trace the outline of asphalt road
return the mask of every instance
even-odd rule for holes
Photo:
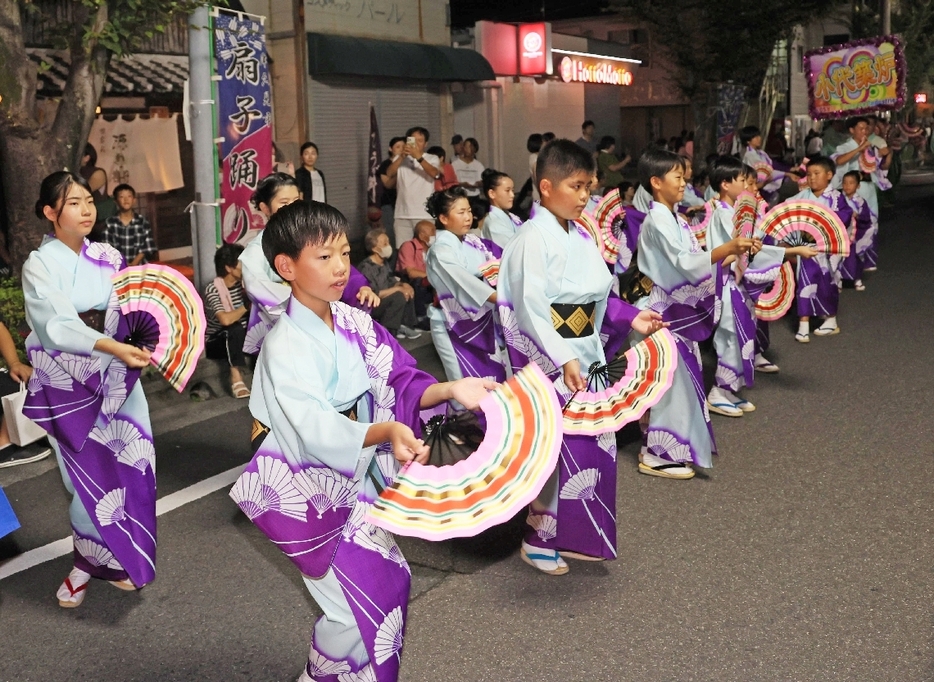
[[[415,576],[401,677],[404,682],[447,681],[893,680],[898,682],[934,679],[934,541],[931,530],[934,508],[934,350],[931,345],[934,190],[906,187],[898,207],[884,216],[880,270],[867,278],[867,292],[843,291],[839,335],[796,345],[790,326],[773,327],[774,360],[783,368],[779,375],[761,376],[747,395],[759,409],[741,419],[713,418],[721,454],[709,475],[682,482],[639,476],[635,468],[637,447],[631,429],[622,432],[618,489],[619,560],[600,564],[573,563],[568,576],[548,577],[523,564],[517,555],[522,519],[474,539],[433,544],[400,539]],[[159,578],[139,593],[125,593],[95,581],[83,605],[74,611],[59,609],[53,593],[70,568],[69,556],[48,561],[0,581],[0,681],[293,681],[302,669],[317,609],[293,568],[235,507],[224,488],[159,517]],[[249,420],[242,403],[224,400],[161,409],[156,438],[160,498],[247,461]],[[0,560],[67,536],[67,497],[56,471],[46,464],[8,470],[0,479],[25,528],[0,543]],[[427,369],[439,370],[432,348],[422,343],[413,352]]]

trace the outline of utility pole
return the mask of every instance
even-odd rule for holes
[[[217,240],[216,149],[214,142],[214,123],[215,113],[212,84],[212,33],[210,29],[208,5],[202,5],[189,17],[189,80],[191,137],[194,159],[195,198],[191,208],[192,249],[196,285],[200,291],[214,276],[213,259],[217,244]]]
[[[892,0],[882,0],[882,35],[889,35],[891,32],[891,4]]]

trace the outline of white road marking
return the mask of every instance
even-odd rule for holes
[[[156,515],[160,516],[199,499],[220,489],[233,484],[242,472],[243,466],[238,466],[182,489],[157,500]],[[23,553],[0,565],[0,580],[38,565],[71,553],[73,549],[73,537],[69,536]]]

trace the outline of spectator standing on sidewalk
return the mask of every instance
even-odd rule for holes
[[[452,164],[446,162],[446,153],[442,146],[433,146],[428,149],[428,154],[437,156],[439,160],[438,166],[441,171],[439,177],[435,180],[434,185],[435,191],[442,191],[459,184],[458,178]]]
[[[230,385],[233,397],[240,399],[250,397],[250,392],[244,383],[241,371],[245,368],[244,342],[246,337],[248,309],[242,284],[242,263],[238,260],[244,248],[237,244],[224,244],[215,253],[214,260],[217,277],[205,287],[207,325],[206,336],[206,354],[209,359],[226,360],[229,366]]]
[[[294,174],[304,201],[316,201],[327,204],[324,173],[316,168],[319,153],[317,145],[313,142],[305,142],[300,149],[301,153],[302,165]]]
[[[394,235],[394,210],[397,197],[397,177],[388,175],[388,169],[393,162],[401,156],[405,143],[405,138],[397,136],[390,139],[387,158],[383,160],[378,169],[377,173],[382,189],[380,196],[380,206],[382,223],[390,237],[391,244],[395,242]]]
[[[414,339],[421,337],[421,331],[416,329],[417,321],[414,304],[414,290],[410,285],[404,283],[394,274],[388,261],[392,254],[392,248],[385,230],[381,229],[369,230],[365,238],[365,246],[370,255],[358,264],[358,268],[380,300],[379,304],[371,310],[372,317],[398,338]]]
[[[428,130],[417,125],[406,132],[406,142],[401,155],[389,165],[386,175],[396,178],[397,198],[394,213],[394,222],[395,244],[397,248],[413,237],[415,225],[421,220],[432,219],[425,207],[428,197],[434,192],[434,183],[442,172],[438,157],[425,152],[429,136]]]
[[[451,163],[456,174],[458,182],[466,191],[468,196],[475,197],[480,196],[482,187],[482,174],[485,169],[484,165],[476,158],[479,145],[475,138],[468,138],[464,141],[461,155]]]
[[[158,260],[158,252],[148,220],[133,210],[136,199],[136,193],[134,188],[128,184],[120,184],[115,189],[113,194],[118,210],[117,214],[107,219],[101,241],[109,244],[122,253],[128,267]]]
[[[597,141],[594,139],[595,125],[592,120],[585,120],[582,125],[582,136],[576,140],[576,144],[582,147],[588,151],[593,155],[597,155]]]
[[[0,322],[0,351],[7,368],[0,371],[0,397],[19,392],[21,384],[26,383],[34,370],[20,360],[12,337],[6,325]],[[11,443],[7,421],[8,415],[4,414],[0,423],[0,468],[9,467],[39,461],[51,454],[51,449],[44,438],[35,443],[21,447]]]

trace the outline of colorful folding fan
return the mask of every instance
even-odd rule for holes
[[[773,176],[773,167],[764,161],[754,164],[753,168],[756,172],[758,182],[766,182]]]
[[[498,280],[498,275],[500,263],[500,259],[492,259],[480,265],[479,272],[481,276],[491,287],[496,288]]]
[[[785,241],[796,232],[803,232],[811,236],[815,241],[816,248],[823,253],[844,256],[849,255],[850,241],[845,227],[835,212],[823,204],[807,200],[794,200],[780,204],[767,213],[759,227],[759,231],[765,236],[770,236],[777,242]]]
[[[704,216],[702,219],[696,218],[697,222],[692,221],[690,226],[696,240],[702,248],[706,248],[706,233],[713,216],[716,209],[716,200],[712,199],[704,204]]]
[[[618,189],[614,189],[607,193],[598,204],[594,213],[594,218],[598,226],[599,238],[597,242],[605,262],[612,265],[618,261],[620,241],[617,233],[624,228],[625,214],[625,209],[623,205],[623,201]]]
[[[657,403],[672,384],[678,361],[678,353],[674,337],[666,328],[654,333],[628,350],[622,357],[604,366],[592,369],[589,377],[588,388],[594,385],[596,379],[603,373],[605,389],[598,392],[590,391],[577,393],[571,397],[564,409],[564,433],[571,435],[596,435],[619,430],[624,425],[640,418],[646,411]],[[615,364],[621,364],[625,363],[625,370],[620,379],[609,385]]]
[[[453,465],[436,467],[411,462],[403,467],[390,486],[380,493],[367,515],[367,521],[398,534],[432,540],[472,536],[508,520],[536,497],[555,468],[563,436],[561,408],[553,385],[536,364],[532,363],[487,395],[480,404],[487,423],[486,435],[479,447],[472,455]]]
[[[861,171],[865,173],[872,173],[876,171],[878,167],[878,161],[871,148],[866,148],[859,156],[859,166]]]
[[[791,264],[787,262],[781,266],[778,277],[770,289],[762,293],[756,302],[755,313],[758,319],[768,322],[775,321],[782,318],[790,309],[794,301],[796,285],[794,270]]]
[[[174,388],[181,392],[194,372],[199,358],[204,350],[206,322],[201,299],[191,282],[177,271],[169,267],[155,264],[128,267],[113,275],[112,280],[122,316],[117,340],[152,351],[151,362]]]
[[[587,231],[597,244],[600,244],[601,239],[599,235],[599,227],[596,221],[592,215],[585,211],[583,211],[576,222],[586,229]]]
[[[758,207],[758,203],[755,194],[745,191],[738,196],[734,205],[734,237],[752,237],[755,229],[755,225],[758,215],[757,211]]]

